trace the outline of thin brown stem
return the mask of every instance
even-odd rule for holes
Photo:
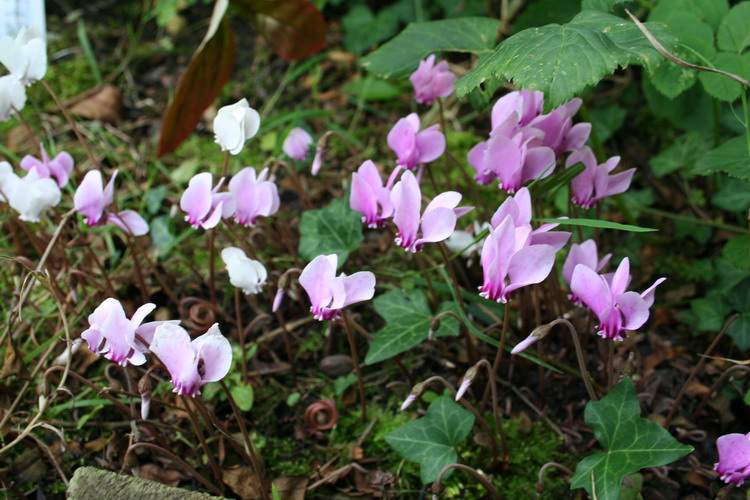
[[[236,326],[238,331],[238,338],[241,350],[241,368],[243,383],[247,384],[249,383],[248,376],[247,362],[245,342],[245,333],[242,322],[242,318],[240,304],[241,304],[239,288],[235,288],[235,292],[234,296],[235,306]]]
[[[575,348],[580,371],[585,386],[590,399],[594,401],[599,400],[591,383],[591,377],[587,369],[582,348],[578,334],[571,322],[563,318],[558,318],[547,325],[550,329],[558,324],[562,324],[566,326],[571,335]]]
[[[482,359],[474,366],[483,366],[487,371],[489,378],[492,396],[492,412],[496,427],[501,437],[501,442],[503,450],[503,473],[507,472],[509,465],[509,448],[506,434],[504,431],[499,413],[499,402],[496,385],[495,378],[493,375],[492,367],[487,359]]]
[[[462,464],[449,464],[441,470],[436,481],[432,485],[431,489],[433,493],[433,500],[437,499],[443,491],[442,482],[443,476],[451,469],[458,469],[469,473],[485,487],[493,500],[502,500],[502,498],[497,490],[486,476],[470,467]]]
[[[63,115],[83,148],[94,168],[98,169],[100,168],[97,160],[90,148],[88,143],[81,134],[75,121],[69,111],[62,102],[57,95],[46,81],[43,79],[40,81],[52,98],[56,105]]]
[[[209,233],[209,242],[208,240],[209,248],[209,284],[210,298],[211,304],[215,307],[217,307],[217,301],[215,285],[215,233],[212,229]]]
[[[691,422],[695,422],[702,412],[711,395],[714,394],[729,377],[733,372],[738,371],[750,372],[750,366],[740,365],[734,365],[726,370],[719,378],[709,389],[706,393],[690,419]]]
[[[359,357],[356,344],[356,340],[349,324],[348,316],[345,310],[341,311],[343,325],[344,324],[350,348],[352,359],[357,377],[361,407],[362,417],[362,421],[363,423],[367,421],[366,410],[366,404],[364,383],[359,362]]]
[[[500,339],[494,360],[492,365],[491,376],[493,380],[497,376],[505,346],[506,339],[509,322],[509,302],[506,302],[504,307],[503,322]],[[490,394],[491,387],[489,384],[485,389],[480,408],[480,412],[484,411]]]

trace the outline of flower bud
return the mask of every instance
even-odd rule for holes
[[[324,152],[324,147],[318,146],[312,163],[311,170],[312,175],[315,176],[317,175],[322,165]]]
[[[470,386],[476,377],[478,373],[478,367],[475,365],[468,369],[466,373],[462,379],[461,383],[456,393],[455,397],[455,401],[459,401],[463,396]]]
[[[410,393],[404,401],[400,409],[402,411],[406,410],[422,393],[424,390],[424,386],[422,382],[415,384]]]
[[[514,347],[510,354],[517,354],[523,351],[533,344],[539,340],[543,338],[551,331],[551,327],[547,324],[536,327],[528,337]]]
[[[273,302],[272,308],[272,312],[277,312],[280,307],[281,304],[285,294],[284,288],[280,285],[275,295]]]

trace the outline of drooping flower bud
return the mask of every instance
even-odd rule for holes
[[[517,354],[523,351],[536,342],[542,339],[550,332],[551,328],[548,323],[547,324],[536,327],[529,336],[518,344],[512,349],[511,354]]]
[[[466,373],[462,379],[458,389],[455,396],[455,401],[459,401],[463,396],[478,375],[478,366],[474,365],[468,369]]]

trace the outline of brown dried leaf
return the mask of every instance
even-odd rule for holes
[[[282,500],[304,500],[307,486],[309,481],[306,476],[298,475],[290,475],[277,478],[273,482]]]
[[[177,470],[173,470],[165,469],[155,464],[145,464],[140,467],[140,474],[143,479],[152,480],[169,486],[176,487],[182,480],[187,478]]]
[[[85,118],[115,125],[121,121],[122,94],[120,90],[111,84],[105,84],[101,88],[82,100],[71,106],[70,111]]]
[[[239,466],[234,468],[224,469],[223,474],[223,481],[243,500],[262,500],[260,484],[259,486],[257,478],[251,467]]]
[[[675,356],[674,350],[669,342],[665,342],[657,336],[653,336],[652,348],[653,352],[647,356],[644,362],[644,368],[643,375],[646,376],[653,372],[656,366],[665,361],[673,359]]]
[[[2,368],[0,371],[0,378],[6,379],[11,376],[19,374],[23,369],[24,366],[22,357],[15,347],[11,344],[7,342]]]

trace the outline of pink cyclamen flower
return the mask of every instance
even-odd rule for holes
[[[171,375],[171,381],[174,387],[173,392],[183,395],[195,396],[201,394],[201,388],[207,383],[221,380],[228,372],[232,363],[232,349],[230,343],[221,333],[217,324],[212,325],[206,333],[191,341],[190,336],[186,330],[177,325],[167,324],[157,327],[150,346],[151,350],[165,366]]]
[[[222,218],[230,217],[235,211],[235,197],[230,193],[219,193],[218,191],[223,183],[223,177],[219,182],[216,187],[212,189],[212,174],[208,172],[203,172],[192,177],[187,188],[181,197],[180,204],[181,209],[187,213],[185,220],[190,223],[193,228],[201,227],[205,229],[210,229],[216,226]]]
[[[313,139],[308,132],[301,128],[297,127],[291,129],[282,145],[283,152],[289,157],[299,161],[305,160],[308,156]]]
[[[245,226],[252,226],[260,216],[266,217],[275,214],[281,206],[277,186],[268,179],[269,172],[268,168],[262,170],[257,176],[254,167],[245,167],[230,180],[228,188],[233,200],[234,212],[234,218],[236,222]]]
[[[456,207],[463,197],[459,192],[450,191],[439,194],[431,201],[420,215],[421,207],[421,190],[413,172],[407,171],[402,176],[400,181],[396,183],[391,192],[391,201],[394,206],[394,213],[393,220],[399,230],[395,242],[408,251],[413,252],[419,251],[424,243],[444,241],[454,232],[457,218],[471,211],[474,207]]]
[[[69,175],[73,168],[74,164],[72,156],[66,152],[60,152],[54,159],[50,159],[43,145],[40,145],[42,159],[40,160],[28,154],[21,160],[20,165],[22,169],[29,171],[33,168],[36,168],[41,177],[51,177],[56,180],[60,188],[64,187],[68,184]]]
[[[90,170],[85,176],[74,195],[74,209],[83,216],[86,224],[93,227],[109,222],[114,224],[133,236],[141,236],[149,233],[149,226],[140,214],[131,210],[107,213],[104,218],[106,207],[113,203],[114,189],[114,183],[119,171],[115,170],[107,185],[103,186],[102,176],[100,170]]]
[[[522,225],[517,227],[512,215],[507,215],[501,224],[491,230],[483,246],[481,256],[481,262],[483,270],[483,285],[480,289],[480,296],[503,303],[509,301],[509,294],[519,288],[541,282],[548,276],[554,264],[556,249],[549,244],[532,244],[531,225]]]
[[[550,231],[560,224],[554,223],[544,223],[535,230],[531,230],[532,207],[530,193],[528,188],[523,187],[513,196],[509,197],[504,201],[493,215],[491,219],[491,224],[492,228],[497,228],[504,221],[507,216],[511,216],[513,223],[517,230],[525,234],[528,232],[530,235],[528,245],[546,244],[552,246],[557,253],[567,242],[571,236],[571,232],[557,231]]]
[[[629,330],[635,330],[641,327],[647,320],[650,314],[649,309],[654,301],[655,288],[667,279],[662,277],[641,294],[631,291],[625,291],[630,280],[629,259],[625,258],[620,264],[614,274],[609,279],[583,264],[578,264],[573,271],[570,288],[572,292],[590,309],[596,314],[599,320],[598,334],[606,338],[618,341],[625,338],[624,331]]]
[[[366,160],[352,176],[350,208],[363,214],[362,222],[372,228],[384,226],[387,219],[392,217],[394,208],[390,198],[391,190],[384,185],[378,169],[371,160]]]
[[[432,162],[443,154],[446,144],[444,135],[439,131],[440,125],[434,125],[420,132],[420,119],[415,112],[404,118],[401,118],[389,132],[387,138],[388,146],[398,155],[398,165],[410,170],[414,169],[417,165]]]
[[[609,261],[612,255],[611,253],[606,255],[599,260],[598,256],[596,243],[593,239],[589,239],[580,244],[573,243],[563,266],[563,277],[570,287],[574,270],[577,265],[581,264],[598,273]],[[575,294],[571,293],[568,297],[574,304],[582,306],[583,302]]]
[[[335,319],[343,308],[351,304],[371,299],[374,294],[376,280],[374,273],[367,271],[361,271],[348,276],[342,273],[338,277],[335,275],[337,267],[337,254],[317,256],[304,268],[299,278],[300,285],[306,290],[311,302],[311,310],[315,319],[322,320]]]
[[[585,165],[585,169],[571,181],[572,187],[572,199],[574,203],[584,208],[590,208],[603,198],[624,192],[630,187],[635,168],[616,174],[610,175],[620,162],[620,157],[616,156],[609,159],[604,163],[599,165],[591,149],[587,146],[573,152],[566,161],[566,168],[581,162]]]
[[[721,479],[727,483],[732,483],[738,486],[742,486],[746,478],[750,477],[750,434],[733,433],[719,437],[716,444],[718,449],[719,459],[714,468],[720,475]]]
[[[542,135],[538,130],[528,127],[512,131],[508,130],[509,126],[518,120],[518,116],[514,111],[502,126],[502,124],[493,130],[488,141],[479,143],[468,152],[468,161],[477,172],[476,180],[481,184],[488,184],[495,179],[499,179],[502,189],[510,193],[514,193],[526,183],[539,178],[545,178],[553,172],[556,161],[554,152],[550,147],[541,146],[540,142]]]
[[[179,320],[158,321],[141,324],[145,318],[149,314],[156,308],[155,304],[150,303],[143,305],[136,310],[131,319],[127,318],[120,302],[113,298],[107,298],[94,311],[88,318],[89,328],[80,335],[88,344],[91,351],[123,366],[128,364],[141,365],[146,361],[144,354],[149,352],[147,346],[135,337],[139,335],[147,344],[151,342],[156,328],[165,324],[177,324]]]
[[[557,107],[548,114],[538,116],[529,122],[528,126],[538,129],[544,133],[544,138],[541,145],[552,148],[558,158],[562,152],[570,152],[582,148],[589,137],[592,125],[584,122],[573,125],[572,118],[578,111],[583,101],[577,97]]]
[[[453,85],[456,80],[456,75],[449,70],[447,61],[441,61],[435,66],[435,55],[433,54],[420,62],[418,68],[409,78],[414,87],[416,95],[415,100],[421,104],[432,104],[435,99],[441,97],[446,97],[453,93]]]
[[[539,91],[530,91],[522,88],[521,90],[508,93],[499,99],[493,106],[491,114],[491,122],[493,130],[505,122],[514,113],[516,114],[515,125],[522,127],[526,126],[535,118],[541,114],[543,107],[543,93]]]

